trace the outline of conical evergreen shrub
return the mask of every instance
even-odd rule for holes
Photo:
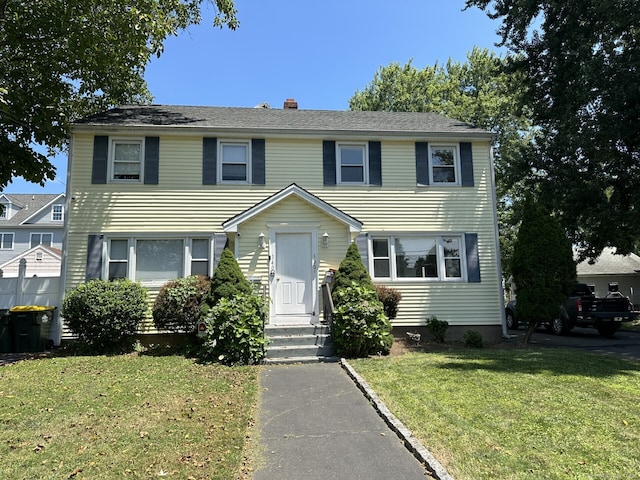
[[[332,294],[341,288],[350,287],[353,282],[362,287],[375,290],[375,287],[364,265],[356,243],[351,243],[348,248],[345,257],[342,261],[336,273],[332,287]]]

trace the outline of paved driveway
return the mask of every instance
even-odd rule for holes
[[[549,333],[544,329],[538,329],[531,338],[531,342],[543,345],[576,348],[586,351],[597,353],[609,354],[640,361],[640,332],[620,330],[611,338],[606,338],[599,335],[595,329],[587,328],[574,328],[567,336],[557,336]],[[520,338],[524,336],[525,331],[523,327],[516,331],[510,329],[509,333]]]

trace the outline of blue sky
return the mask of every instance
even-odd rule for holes
[[[464,0],[403,0],[396,2],[377,0],[277,0],[267,1],[235,0],[241,27],[235,31],[212,27],[213,9],[205,10],[204,22],[166,41],[164,54],[149,65],[145,75],[156,104],[170,104],[251,107],[264,102],[269,103],[272,108],[282,108],[285,98],[296,98],[301,109],[345,110],[352,95],[370,83],[378,69],[393,62],[404,64],[411,59],[417,68],[453,60],[463,63],[474,45],[496,51],[498,21],[489,20],[486,14],[475,8],[464,11]],[[67,157],[64,153],[52,159],[57,171],[57,179],[43,187],[16,179],[3,191],[7,193],[60,193],[65,191]]]

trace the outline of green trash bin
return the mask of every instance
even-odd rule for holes
[[[13,353],[11,325],[9,310],[7,309],[0,309],[0,353]]]
[[[13,328],[13,335],[15,352],[38,352],[43,351],[48,344],[49,327],[53,316],[53,311],[56,307],[42,306],[17,306],[10,309],[11,321]]]

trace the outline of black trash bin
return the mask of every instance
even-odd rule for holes
[[[43,306],[17,306],[10,309],[11,320],[13,328],[13,336],[15,352],[38,352],[43,351],[48,344],[48,338],[49,328],[55,307]]]
[[[12,344],[13,334],[12,336],[11,327],[10,314],[8,309],[0,309],[0,353],[10,353],[14,352]]]

